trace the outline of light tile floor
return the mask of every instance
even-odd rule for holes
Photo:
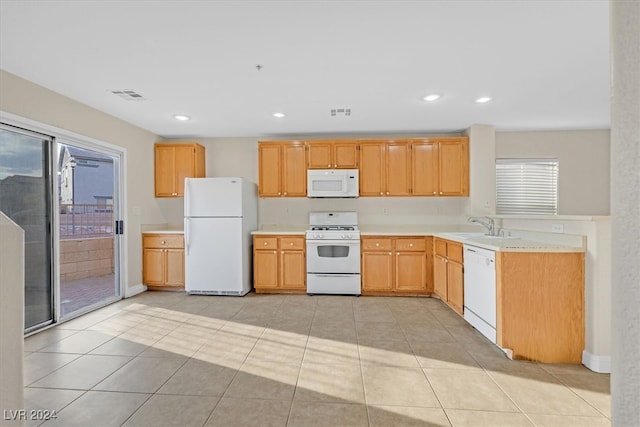
[[[560,426],[610,426],[609,376],[592,372],[580,365],[550,365],[510,360],[438,299],[250,294],[242,298],[185,295],[181,293],[146,292],[38,333],[25,340],[25,394],[27,409],[56,411],[57,419],[28,421],[26,425],[65,426],[363,426]]]

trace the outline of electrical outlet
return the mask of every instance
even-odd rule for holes
[[[552,233],[560,233],[560,234],[564,233],[564,225],[562,224],[553,224],[551,229]]]

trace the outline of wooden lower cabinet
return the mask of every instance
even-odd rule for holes
[[[584,286],[585,274],[585,262],[584,253],[514,252],[496,252],[497,330],[497,344],[505,350],[513,359],[523,359],[548,363],[581,363],[585,342]]]
[[[306,267],[305,240],[304,236],[279,235],[255,235],[254,240],[254,286],[256,293],[306,293]]]
[[[433,258],[434,266],[434,293],[444,301],[459,314],[463,314],[464,297],[463,254],[463,244],[439,238],[433,238],[434,254]]]
[[[367,295],[399,294],[412,295],[425,295],[432,292],[432,285],[431,280],[432,274],[430,258],[431,237],[362,236],[361,252],[362,294]]]
[[[184,290],[184,238],[182,234],[143,234],[143,282],[151,290]]]

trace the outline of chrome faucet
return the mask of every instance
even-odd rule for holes
[[[494,219],[492,218],[486,217],[482,218],[472,217],[468,219],[468,222],[481,224],[483,226],[487,229],[487,234],[490,236],[495,236]]]

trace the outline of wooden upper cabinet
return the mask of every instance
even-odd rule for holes
[[[300,141],[280,141],[276,142],[259,142],[258,147],[259,181],[259,197],[306,197],[306,151],[304,143]]]
[[[359,176],[360,196],[383,196],[386,192],[386,183],[385,179],[386,171],[386,143],[382,142],[374,143],[362,143],[360,146],[360,161]]]
[[[155,197],[184,197],[184,179],[187,177],[205,177],[205,148],[199,144],[193,143],[169,144],[159,143],[154,145],[155,159]]]
[[[469,146],[467,137],[451,138],[438,140],[440,185],[439,196],[469,196]]]
[[[306,181],[307,176],[306,169],[306,150],[303,143],[295,143],[283,144],[282,149],[283,155],[282,170],[283,174],[282,179],[282,195],[286,197],[306,197],[307,186]]]
[[[386,166],[386,186],[385,195],[390,196],[407,196],[411,195],[411,147],[409,143],[403,142],[389,142],[386,146],[386,153],[387,157]]]
[[[412,194],[415,196],[437,196],[439,191],[438,143],[426,141],[416,141],[412,143],[412,155],[411,159],[412,163]]]
[[[401,140],[396,141],[364,142],[360,145],[360,196],[411,196],[411,160],[410,143]]]
[[[333,168],[354,169],[358,168],[358,145],[356,141],[350,141],[319,140],[315,141],[307,141],[308,153],[308,169],[329,169]]]
[[[258,146],[259,168],[259,197],[276,197],[281,196],[281,173],[282,165],[281,144],[275,143],[260,143]]]

